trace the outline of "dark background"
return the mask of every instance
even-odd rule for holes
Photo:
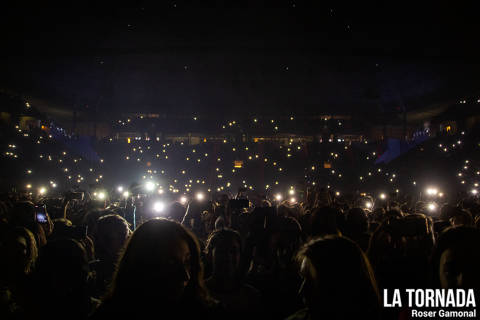
[[[356,4],[340,1],[314,5],[306,1],[244,1],[238,2],[204,1],[139,1],[127,7],[111,4],[77,1],[59,6],[44,2],[34,5],[19,1],[15,7],[2,6],[1,33],[0,87],[4,91],[15,93],[49,108],[51,112],[63,110],[97,108],[107,114],[113,111],[124,112],[152,111],[177,114],[288,114],[292,112],[310,114],[329,112],[355,114],[412,110],[478,93],[479,20],[473,7],[457,2],[414,3],[402,2],[363,2]]]

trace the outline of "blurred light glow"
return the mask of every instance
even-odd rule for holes
[[[155,187],[155,185],[152,181],[148,181],[147,183],[146,181],[145,187],[147,191],[153,191]]]
[[[153,206],[153,210],[157,213],[158,213],[162,212],[165,208],[165,204],[162,202],[160,201],[156,201],[158,202],[155,202]]]

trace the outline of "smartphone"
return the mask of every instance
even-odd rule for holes
[[[35,218],[36,222],[41,223],[48,223],[45,206],[35,206]]]
[[[229,207],[233,209],[239,209],[248,208],[249,206],[249,200],[247,199],[232,199],[230,200],[229,201]]]

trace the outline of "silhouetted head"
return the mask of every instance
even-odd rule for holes
[[[213,275],[220,278],[227,277],[231,279],[239,277],[241,253],[242,253],[242,241],[238,232],[230,229],[221,229],[212,233],[207,241],[206,250],[207,256],[211,259],[213,270]]]
[[[89,269],[87,257],[85,249],[78,241],[71,239],[65,238],[49,242],[40,251],[36,272],[36,277],[41,287],[48,291],[52,297],[63,298],[74,295],[82,295],[86,293],[88,275]]]
[[[341,236],[330,235],[309,242],[301,249],[297,257],[300,267],[300,272],[304,280],[301,289],[306,305],[314,318],[330,317],[341,318],[365,318],[369,319],[378,318],[379,306],[379,298],[377,285],[368,259],[359,247],[353,241]]]
[[[205,296],[202,269],[200,261],[200,252],[199,245],[194,235],[177,222],[161,218],[157,218],[148,221],[139,226],[133,233],[128,242],[119,263],[118,269],[114,277],[111,297],[115,298],[147,303],[147,302],[165,305],[176,304],[183,300],[201,298]]]
[[[368,218],[365,212],[362,208],[356,207],[358,208],[353,208],[348,211],[347,210],[345,224],[346,232],[351,235],[357,235],[368,231]]]
[[[332,234],[339,234],[337,223],[337,219],[341,212],[338,209],[330,207],[322,207],[315,209],[312,213],[311,222],[312,226],[310,227],[312,228],[311,232],[313,237],[322,236]]]
[[[127,221],[122,217],[116,214],[108,214],[98,219],[95,234],[95,242],[98,253],[103,255],[107,255],[111,258],[116,258],[119,254],[130,234],[130,230]]]
[[[452,212],[451,216],[449,220],[452,226],[456,227],[461,226],[471,226],[474,224],[474,220],[471,213],[467,210],[462,209],[457,207]]]
[[[478,249],[480,245],[480,230],[472,227],[463,226],[455,228],[448,228],[439,236],[432,258],[433,278],[435,286],[443,288],[471,288],[480,289],[480,273],[477,271],[480,270],[480,253]]]
[[[38,250],[35,238],[32,232],[25,228],[21,227],[9,228],[2,228],[2,233],[0,236],[0,271],[4,277],[13,277],[28,274],[32,271],[38,256]]]
[[[11,222],[13,225],[25,227],[29,229],[30,231],[35,232],[36,228],[35,227],[35,205],[31,202],[25,201],[15,203],[11,213]]]
[[[292,217],[276,217],[270,224],[267,230],[268,238],[268,253],[275,261],[277,265],[283,268],[289,267],[294,261],[295,255],[302,243],[302,229],[298,221]]]

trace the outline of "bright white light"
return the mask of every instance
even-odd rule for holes
[[[427,195],[433,196],[438,194],[438,190],[435,188],[427,188],[426,191]]]
[[[474,195],[478,194],[478,190],[477,189],[473,189],[472,188],[471,193]]]
[[[153,182],[149,181],[147,183],[146,181],[145,187],[147,191],[153,191],[155,187],[155,184]]]
[[[106,196],[105,192],[98,192],[97,197],[99,200],[103,200],[107,197]]]
[[[55,188],[57,187],[57,184],[56,183],[52,183],[52,187]]]
[[[128,191],[124,191],[123,193],[123,197],[126,198],[130,197],[129,196],[129,192]]]
[[[436,210],[437,207],[435,203],[429,203],[428,205],[428,209],[429,211],[433,211]]]
[[[159,189],[158,192],[158,194],[163,194],[164,192],[164,190],[163,189]]]
[[[291,189],[289,191],[289,195],[294,195],[295,194],[295,190]]]
[[[372,209],[372,205],[373,206],[371,202],[365,202],[365,207],[370,209],[371,207]]]
[[[162,212],[165,208],[165,204],[162,202],[159,201],[154,203],[153,210],[157,213]]]
[[[198,201],[202,201],[204,198],[204,194],[200,192],[196,194],[196,198]]]
[[[445,193],[442,192],[438,193],[439,198],[440,197],[443,197],[445,195],[443,194]]]
[[[379,199],[385,200],[386,198],[386,194],[385,193],[381,193],[379,197],[381,198]]]
[[[334,194],[336,194],[336,196],[340,196],[340,192],[338,191]]]
[[[187,197],[186,196],[182,196],[180,199],[180,203],[183,204],[185,204],[187,201]]]
[[[281,201],[282,199],[282,195],[280,194],[276,194],[275,197],[276,201]]]
[[[118,187],[117,189],[119,193],[122,193],[123,191],[123,186],[118,186]]]
[[[40,187],[42,188],[39,188],[39,193],[40,195],[44,195],[47,191],[48,190],[44,187]]]
[[[291,200],[288,202],[292,203],[296,203],[296,199],[297,198],[293,197],[289,199]]]

